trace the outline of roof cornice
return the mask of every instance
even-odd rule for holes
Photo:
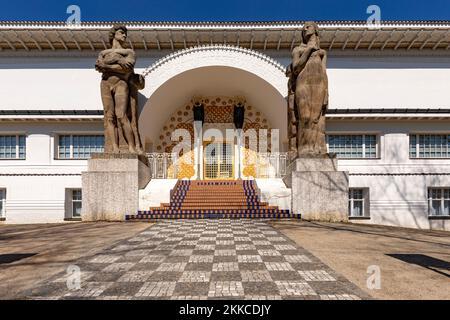
[[[12,21],[1,21],[0,26],[0,50],[2,54],[24,52],[52,51],[57,52],[97,52],[108,47],[108,32],[113,24],[125,24],[129,31],[129,45],[135,50],[169,50],[174,51],[202,45],[228,45],[259,50],[291,50],[300,43],[303,21],[241,22],[141,22],[137,21],[83,22],[77,25],[70,25],[62,22]],[[318,21],[322,47],[328,50],[341,52],[352,50],[382,52],[391,50],[396,52],[417,51],[450,52],[450,21],[383,21],[377,26],[370,26],[364,21]]]
[[[131,29],[136,28],[180,28],[246,28],[294,28],[303,26],[305,21],[301,20],[289,20],[285,21],[216,21],[123,21],[90,21],[82,22],[77,25],[70,25],[62,21],[0,21],[0,28],[59,28],[68,29],[84,28],[88,29],[93,28],[108,28],[115,24],[124,24]],[[432,21],[422,20],[387,20],[380,22],[380,27],[400,27],[404,26],[427,27],[450,27],[450,20],[436,20]],[[315,20],[320,27],[334,27],[338,26],[343,27],[367,27],[367,22],[362,20]]]

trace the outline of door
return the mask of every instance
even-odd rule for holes
[[[233,167],[234,169],[233,156],[233,146],[231,143],[221,142],[213,142],[211,143],[207,143],[204,148],[204,179],[234,179],[234,174]]]

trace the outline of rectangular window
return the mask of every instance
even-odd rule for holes
[[[368,189],[358,189],[354,188],[356,189],[349,189],[349,216],[352,217],[369,217],[367,205],[368,205]]]
[[[4,189],[0,189],[0,218],[4,218],[5,216],[5,208],[6,194],[6,190]]]
[[[377,158],[377,135],[336,135],[327,135],[328,153],[336,153],[338,158]]]
[[[450,134],[410,134],[409,147],[410,158],[450,158]]]
[[[104,135],[60,135],[58,140],[58,159],[86,159],[90,158],[91,153],[104,151]]]
[[[450,216],[450,188],[428,188],[428,198],[429,216]]]
[[[24,135],[2,135],[0,138],[0,159],[25,159],[26,151],[26,141]]]
[[[72,192],[72,216],[73,218],[77,218],[81,217],[82,201],[82,193],[81,189],[73,189]]]

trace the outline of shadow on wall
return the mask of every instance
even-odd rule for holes
[[[386,254],[386,255],[397,259],[410,264],[414,264],[425,268],[435,272],[444,276],[450,278],[450,263],[446,261],[425,255],[421,254]]]

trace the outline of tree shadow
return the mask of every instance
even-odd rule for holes
[[[432,257],[427,255],[419,254],[386,254],[386,255],[397,259],[410,264],[414,264],[425,268],[435,272],[444,276],[450,278],[450,273],[446,273],[445,271],[450,271],[450,263],[446,261]]]
[[[442,246],[446,247],[450,247],[450,244],[422,239],[414,237],[418,234],[425,236],[429,235],[430,231],[428,230],[420,230],[401,228],[394,226],[389,226],[370,224],[339,223],[325,223],[312,221],[304,222],[305,223],[299,227],[322,229],[326,229],[336,231],[340,231],[349,232],[357,234],[368,235],[383,237],[429,244]],[[275,221],[287,229],[295,229],[299,228],[298,221],[292,221],[286,220],[284,221]],[[449,237],[444,231],[434,231],[432,235],[434,237],[442,237],[446,239]],[[399,234],[399,232],[415,232],[414,236],[408,237],[408,236]],[[444,232],[443,236],[437,233],[437,232]]]
[[[21,260],[32,256],[36,255],[36,253],[12,253],[10,254],[0,254],[0,265],[3,264],[7,264]]]

